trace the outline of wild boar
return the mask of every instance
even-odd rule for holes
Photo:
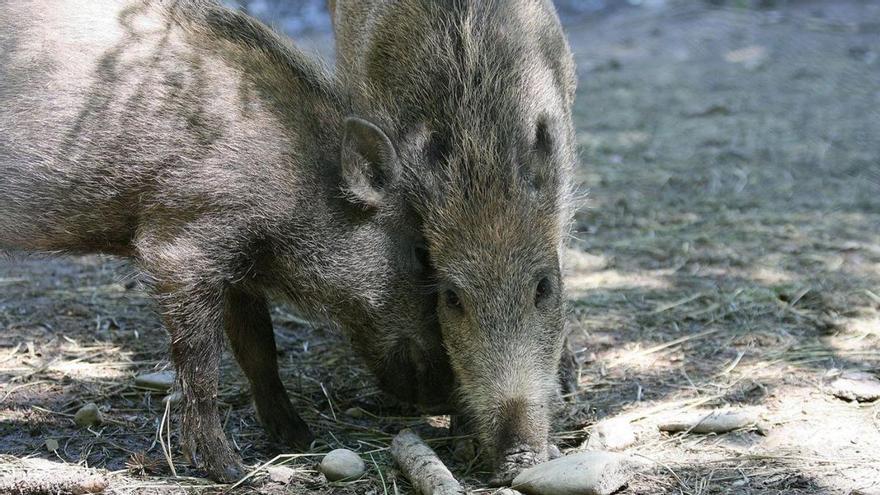
[[[421,223],[438,298],[437,309],[444,341],[458,383],[458,401],[495,461],[497,483],[509,482],[520,468],[547,459],[549,429],[564,338],[563,283],[560,273],[561,251],[568,236],[572,204],[571,170],[575,161],[572,114],[576,83],[574,61],[556,12],[550,0],[330,0],[337,41],[337,71],[353,95],[353,110],[361,116],[390,115],[391,123],[384,130],[401,153],[417,157],[419,188],[411,200]]]
[[[171,352],[183,398],[182,439],[184,450],[217,480],[237,479],[242,468],[222,429],[216,403],[221,352],[227,338],[249,382],[259,418],[271,436],[302,449],[309,445],[312,433],[293,407],[279,376],[268,299],[271,295],[287,299],[308,316],[330,320],[343,329],[383,387],[405,400],[429,405],[448,403],[453,380],[437,324],[435,296],[424,288],[431,281],[420,248],[423,241],[415,205],[409,203],[413,169],[377,125],[350,115],[349,99],[328,72],[256,20],[208,1],[25,0],[0,4],[0,232],[0,250],[54,253],[105,253],[132,258],[155,299],[171,337]]]

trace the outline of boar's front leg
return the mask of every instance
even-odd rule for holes
[[[221,425],[217,404],[220,360],[223,346],[223,320],[222,294],[203,287],[173,287],[159,283],[157,287],[157,293],[165,322],[171,337],[171,357],[177,371],[183,410],[181,429],[182,447],[185,455],[193,465],[204,465],[210,477],[218,481],[230,482],[240,478],[243,472],[239,456],[232,451]]]
[[[226,332],[237,361],[248,379],[259,419],[271,438],[293,447],[304,449],[309,447],[313,437],[307,425],[296,412],[280,379],[277,364],[275,340],[269,310],[264,297],[260,295],[253,295],[233,287],[227,293],[224,315]]]
[[[209,249],[202,248],[188,236],[176,239],[173,243],[161,242],[157,236],[145,233],[137,242],[139,257],[147,279],[151,282],[159,309],[171,339],[171,357],[178,374],[178,384],[182,395],[181,442],[184,453],[194,465],[204,465],[210,477],[218,481],[234,481],[243,474],[240,458],[231,448],[222,428],[217,403],[220,362],[224,341],[224,314],[229,268],[214,260]]]

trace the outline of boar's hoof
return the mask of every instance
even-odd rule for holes
[[[274,417],[271,419],[263,421],[263,425],[269,436],[272,440],[281,444],[300,450],[308,450],[314,438],[313,434],[303,420],[297,416],[294,418]]]
[[[236,463],[235,465],[225,466],[222,470],[222,474],[209,471],[211,477],[225,483],[233,483],[242,478],[245,472],[242,465]]]
[[[495,473],[489,483],[494,487],[508,486],[512,481],[522,470],[541,463],[547,460],[547,452],[539,453],[525,446],[522,446],[505,451],[498,462]]]
[[[202,429],[189,427],[183,429],[182,442],[183,454],[191,465],[204,468],[211,479],[224,483],[233,482],[241,478],[245,472],[240,458],[229,446],[226,438],[218,423],[215,427],[207,427]]]
[[[307,424],[300,417],[286,397],[271,403],[265,400],[257,401],[257,416],[272,441],[300,450],[308,450],[314,438]]]
[[[238,456],[227,448],[225,452],[221,452],[225,449],[219,449],[210,455],[199,456],[199,455],[188,455],[192,464],[197,465],[202,465],[207,472],[209,477],[214,480],[223,483],[232,483],[240,479],[245,473],[244,468]]]

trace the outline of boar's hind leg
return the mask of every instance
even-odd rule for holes
[[[280,379],[277,365],[275,341],[269,311],[264,297],[251,295],[237,289],[231,289],[226,296],[225,323],[226,332],[237,360],[248,379],[259,419],[272,438],[290,446],[302,449],[307,449],[313,438],[309,428],[296,412]]]

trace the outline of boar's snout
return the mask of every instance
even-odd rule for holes
[[[496,434],[495,450],[496,454],[494,476],[491,482],[494,486],[507,486],[520,471],[531,466],[544,462],[548,459],[547,426],[548,418],[545,404],[537,403],[531,403],[525,399],[511,399],[502,404],[499,411],[500,424]]]

